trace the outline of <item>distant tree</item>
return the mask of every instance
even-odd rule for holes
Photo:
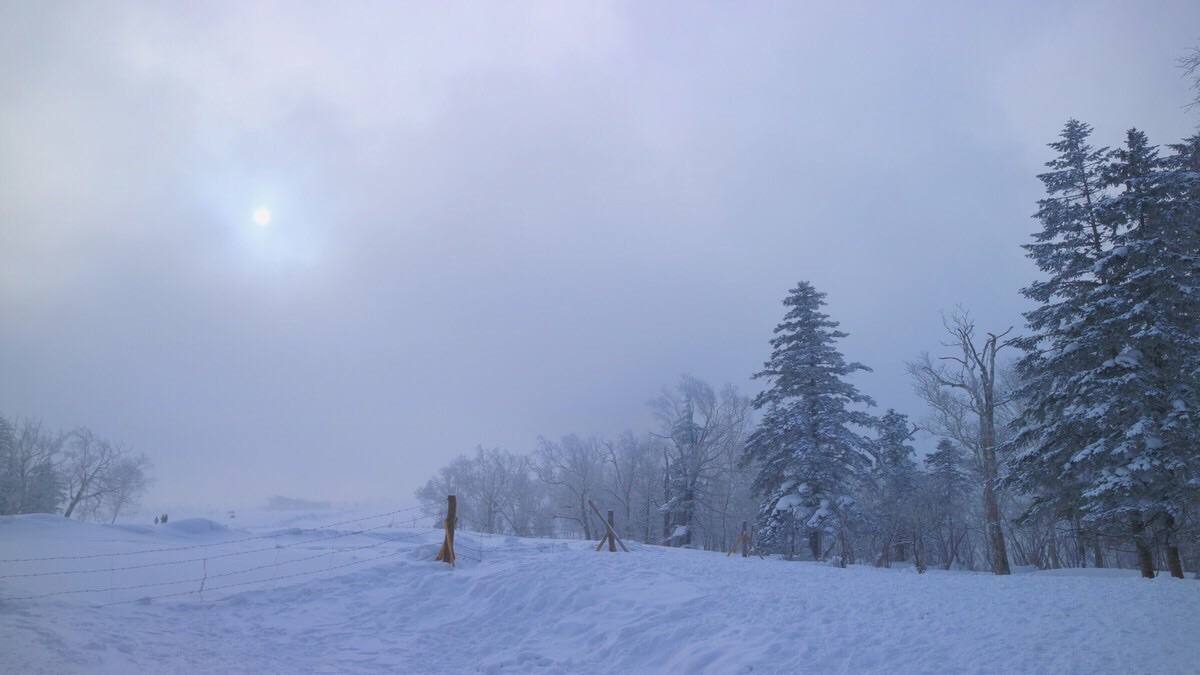
[[[86,517],[97,518],[111,514],[113,521],[123,508],[135,502],[150,483],[145,474],[151,465],[144,455],[134,455],[126,448],[96,436],[91,430],[81,427],[68,434],[64,461],[61,465],[67,500],[63,516],[69,518],[78,512]]]
[[[62,500],[63,487],[57,463],[62,442],[62,435],[49,432],[40,421],[33,418],[18,418],[14,425],[0,418],[0,425],[7,427],[7,432],[0,432],[7,440],[0,439],[0,513],[9,514],[38,513],[56,513]]]
[[[657,526],[654,521],[662,501],[655,498],[661,491],[662,462],[658,458],[666,454],[661,448],[662,440],[649,434],[639,436],[627,430],[616,443],[607,442],[603,444],[608,478],[605,492],[615,500],[619,507],[618,529],[626,536],[645,542],[656,541],[657,537],[651,533]]]
[[[547,533],[541,485],[533,480],[529,458],[499,448],[487,449],[478,446],[472,456],[459,456],[444,467],[415,493],[428,516],[443,513],[447,494],[458,495],[457,514],[463,528],[491,534],[508,533],[523,536]]]
[[[966,503],[971,493],[973,481],[966,467],[967,457],[965,451],[949,439],[943,438],[938,443],[935,451],[927,456],[924,461],[926,474],[924,485],[926,498],[925,503],[929,505],[932,522],[931,531],[936,542],[943,569],[949,570],[958,560],[959,551],[969,531],[963,515],[966,511]]]
[[[879,554],[876,559],[876,565],[885,567],[889,566],[895,553],[902,561],[905,538],[915,548],[921,544],[920,538],[923,534],[917,506],[919,474],[915,459],[915,450],[910,443],[915,431],[905,415],[889,409],[877,422],[878,437],[875,446],[869,493],[871,515],[879,538]]]
[[[873,442],[854,429],[873,427],[874,419],[859,407],[871,406],[874,402],[846,380],[853,372],[870,370],[859,362],[846,363],[835,342],[847,336],[822,310],[825,296],[803,281],[790,291],[783,303],[788,309],[783,321],[775,328],[771,356],[754,378],[767,380],[769,387],[753,399],[753,407],[764,413],[747,443],[743,461],[759,468],[752,488],[760,498],[760,519],[763,539],[781,546],[799,525],[807,533],[813,558],[824,559],[826,551],[821,546],[821,532],[835,533],[842,565],[854,559],[849,530],[863,515],[854,495],[870,466]]]
[[[966,312],[960,311],[944,322],[952,340],[948,347],[958,352],[934,361],[926,352],[918,361],[909,363],[907,369],[913,379],[916,392],[929,404],[933,412],[929,425],[936,434],[951,438],[973,451],[982,484],[983,515],[992,571],[1000,576],[1010,573],[997,488],[1000,472],[998,453],[1001,444],[998,435],[1004,428],[1004,412],[1012,402],[1011,392],[1005,390],[1002,379],[998,379],[998,354],[1014,342],[1005,339],[1010,329],[998,334],[989,333],[981,340],[975,336],[975,323]]]
[[[724,474],[729,464],[723,460],[743,446],[749,426],[750,400],[740,395],[734,387],[728,385],[718,394],[707,383],[685,374],[674,389],[666,389],[650,403],[660,424],[667,475],[664,511],[666,515],[664,538],[668,543],[681,546],[693,546],[698,525],[709,515],[724,524],[728,514],[720,511],[728,477]]]
[[[594,529],[593,515],[587,502],[601,492],[605,483],[605,459],[607,454],[605,444],[597,437],[582,438],[572,433],[557,442],[540,437],[533,465],[536,476],[551,489],[555,516],[562,521],[577,523],[585,539],[593,539],[600,533]]]

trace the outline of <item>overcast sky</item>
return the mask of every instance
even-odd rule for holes
[[[529,452],[539,437],[649,429],[648,400],[683,373],[752,393],[787,291],[802,279],[828,294],[828,312],[849,334],[841,351],[875,369],[855,382],[881,404],[920,417],[903,365],[943,341],[939,312],[962,304],[989,330],[1021,325],[1019,289],[1036,275],[1019,247],[1036,228],[1037,175],[1064,121],[1073,116],[1095,125],[1097,145],[1117,145],[1130,125],[1167,144],[1193,132],[1200,115],[1181,110],[1191,94],[1175,62],[1200,39],[1200,2],[795,3],[61,3],[2,0],[0,4],[0,415],[39,417],[58,429],[83,425],[152,457],[157,481],[146,504],[255,505],[274,494],[329,500],[388,499],[404,502],[440,465],[480,444]],[[273,212],[266,227],[251,219],[258,206]]]

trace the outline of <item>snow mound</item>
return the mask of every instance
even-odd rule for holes
[[[177,521],[171,521],[159,527],[174,534],[193,535],[198,535],[216,532],[226,532],[230,529],[227,526],[205,518],[188,518]]]

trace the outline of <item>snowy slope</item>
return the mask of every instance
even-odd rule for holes
[[[252,528],[236,530],[206,519],[180,520],[164,527],[91,525],[45,516],[0,517],[0,618],[0,671],[18,673],[368,672],[709,673],[1195,673],[1200,659],[1200,582],[1162,578],[1148,582],[1129,575],[1031,574],[1000,578],[976,574],[832,567],[635,545],[629,554],[596,553],[587,542],[530,540],[459,533],[457,569],[433,561],[441,534],[398,525],[404,514],[315,528],[318,515],[328,522],[362,516],[327,512],[319,514],[258,514]],[[16,559],[94,555],[88,558],[11,562]],[[90,589],[99,590],[20,600],[14,598]]]

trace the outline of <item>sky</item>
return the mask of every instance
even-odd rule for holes
[[[1200,114],[1182,109],[1193,95],[1176,62],[1200,41],[1200,4],[1194,2],[814,3],[35,2],[0,0],[0,415],[37,417],[60,430],[83,426],[152,458],[156,480],[146,504],[260,505],[272,494],[336,501],[407,500],[440,466],[480,445],[527,453],[539,438],[649,430],[654,422],[646,403],[684,373],[752,395],[788,290],[804,279],[827,294],[827,312],[850,335],[839,344],[845,356],[874,368],[853,381],[880,404],[918,418],[925,412],[904,371],[905,361],[945,350],[941,313],[968,308],[982,331],[1021,330],[1022,288],[1037,276],[1020,246],[1030,239],[1048,144],[1072,116],[1095,126],[1095,145],[1118,145],[1131,125],[1168,144],[1195,132]],[[272,212],[266,226],[253,219],[259,207]]]

